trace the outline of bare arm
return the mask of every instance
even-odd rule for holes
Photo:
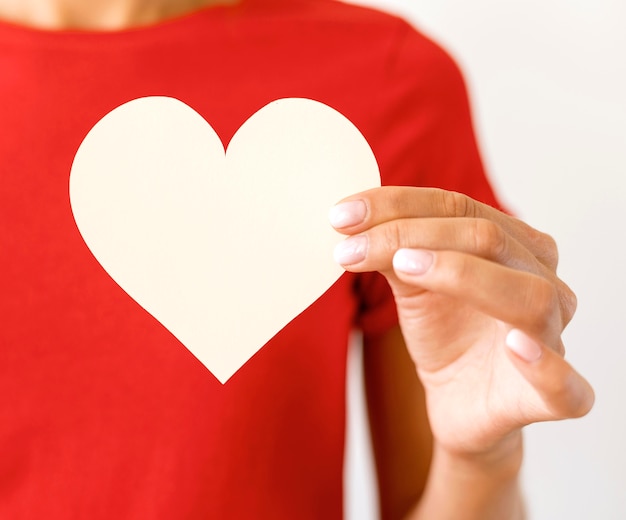
[[[521,463],[522,451],[521,435],[513,435],[504,441],[497,451],[469,457],[450,453],[433,444],[432,433],[429,426],[423,387],[418,379],[414,364],[406,348],[399,326],[381,337],[364,341],[364,366],[367,398],[374,452],[376,462],[382,520],[455,519],[523,519],[523,505],[518,484],[518,475]]]
[[[424,391],[403,340],[400,328],[396,327],[383,336],[371,339],[364,338],[364,349],[363,364],[373,449],[376,463],[382,520],[392,520],[404,518],[420,499],[426,485],[432,456],[432,436],[426,411]]]

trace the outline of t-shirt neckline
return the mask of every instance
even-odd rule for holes
[[[147,25],[111,30],[96,30],[64,29],[58,30],[41,28],[34,26],[22,25],[0,18],[0,38],[4,40],[18,40],[34,42],[53,43],[75,42],[79,40],[85,42],[89,41],[106,43],[118,40],[125,40],[138,38],[142,40],[149,38],[153,35],[157,37],[170,31],[177,32],[180,28],[185,28],[207,18],[218,18],[230,14],[234,14],[250,7],[255,4],[255,0],[238,0],[238,3],[216,5],[199,8],[190,12]]]

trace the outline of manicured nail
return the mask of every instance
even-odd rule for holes
[[[406,249],[399,249],[395,254],[393,258],[393,266],[396,270],[407,274],[416,275],[424,274],[430,267],[433,261],[433,254],[430,252],[422,250]]]
[[[348,238],[336,246],[334,252],[334,260],[341,265],[349,265],[357,263],[365,259],[368,246],[368,240],[366,235],[359,235]]]
[[[524,333],[517,329],[513,329],[507,334],[505,342],[506,346],[518,356],[527,362],[531,363],[540,359],[542,355],[542,350],[540,345],[538,344]]]
[[[351,201],[340,203],[330,209],[329,214],[329,219],[333,227],[338,228],[342,228],[359,224],[364,220],[367,212],[367,210],[365,202],[361,200],[354,200],[356,201]]]

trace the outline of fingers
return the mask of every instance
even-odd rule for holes
[[[562,419],[582,416],[590,410],[594,400],[593,391],[588,382],[577,373],[562,357],[561,329],[559,317],[560,309],[557,292],[552,284],[544,278],[531,273],[520,271],[470,255],[447,251],[405,250],[398,251],[393,260],[393,265],[400,284],[394,284],[396,299],[404,302],[403,312],[411,313],[411,297],[424,289],[458,300],[483,313],[514,327],[504,340],[511,360],[521,374],[539,395],[542,409],[528,408],[527,421]],[[521,330],[527,331],[540,341],[535,340]]]
[[[389,186],[365,191],[345,199],[331,209],[330,218],[332,225],[341,232],[348,235],[354,235],[367,231],[376,226],[397,220],[419,218],[477,218],[491,221],[532,253],[542,263],[554,271],[558,260],[558,253],[553,239],[522,222],[491,207],[459,193],[430,188],[401,187]]]
[[[448,344],[468,352],[474,347],[478,357],[487,350],[505,348],[512,363],[532,388],[524,386],[524,405],[518,408],[527,422],[582,416],[590,410],[594,400],[592,388],[563,358],[561,331],[572,317],[576,307],[576,298],[570,289],[556,276],[557,250],[552,238],[497,210],[460,194],[434,189],[398,187],[384,187],[360,193],[343,200],[330,211],[331,224],[348,238],[335,249],[335,258],[346,269],[353,272],[380,271],[386,276],[392,286],[405,336],[418,354],[428,354],[427,347],[436,346],[433,352],[442,353],[439,340],[443,334]],[[447,337],[443,329],[459,327],[464,336]],[[507,336],[503,348],[504,331],[513,329]],[[418,362],[424,370],[423,358]]]
[[[384,271],[390,268],[392,255],[400,248],[414,248],[438,250],[456,250],[494,261],[514,268],[547,275],[550,271],[534,257],[531,252],[510,236],[496,223],[490,220],[481,218],[426,218],[407,218],[392,220],[372,227],[361,233],[351,236],[337,246],[335,253],[336,261],[351,270],[371,270]]]
[[[343,233],[351,235],[335,249],[335,260],[351,272],[380,271],[387,275],[393,274],[392,259],[397,250],[403,248],[457,251],[540,276],[553,283],[561,308],[560,325],[565,328],[576,310],[576,299],[572,291],[555,274],[558,253],[552,239],[521,222],[485,205],[459,194],[435,189],[396,187],[386,187],[367,191],[344,200],[331,210],[331,223]]]
[[[590,411],[594,401],[594,393],[589,383],[572,368],[559,354],[544,346],[534,340],[520,330],[514,329],[507,334],[506,345],[509,351],[511,360],[518,370],[537,392],[542,400],[548,413],[544,420],[572,418],[581,417]],[[535,416],[531,420],[536,421]]]
[[[354,272],[379,271],[392,280],[394,276],[409,284],[408,292],[417,287],[449,295],[479,306],[482,311],[507,321],[501,314],[508,309],[512,313],[528,310],[518,308],[528,299],[532,310],[544,312],[544,308],[534,304],[535,293],[540,292],[546,303],[561,311],[557,323],[562,329],[571,319],[576,309],[576,298],[570,289],[527,250],[490,221],[479,219],[404,219],[373,228],[366,233],[350,237],[338,244],[335,250],[335,260],[347,270]],[[408,271],[411,261],[408,256],[420,255],[422,251],[429,251],[439,259],[436,268],[427,275]],[[482,305],[490,302],[494,303],[493,313]],[[538,326],[544,326],[545,320],[540,317]],[[505,294],[512,302],[502,301]],[[536,319],[534,311],[528,317]],[[483,293],[476,294],[479,287]],[[500,305],[508,305],[505,310]],[[551,313],[550,318],[556,317]]]
[[[545,278],[525,271],[521,271],[471,255],[454,251],[437,251],[401,249],[393,256],[393,266],[395,274],[401,283],[393,283],[396,298],[401,298],[405,301],[424,290],[456,299],[485,314],[516,327],[531,331],[539,336],[545,341],[556,345],[561,332],[561,311],[559,297],[553,284]]]

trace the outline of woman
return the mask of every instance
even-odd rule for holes
[[[523,517],[517,478],[522,458],[522,427],[532,422],[581,416],[590,409],[594,396],[587,382],[564,361],[560,333],[574,313],[575,297],[556,275],[557,252],[552,239],[494,208],[498,204],[485,178],[473,135],[464,85],[456,66],[441,49],[398,18],[328,0],[114,0],[84,3],[78,0],[0,0],[0,65],[2,189],[2,288],[2,456],[0,516],[4,518],[221,518],[341,518],[345,367],[349,331],[356,325],[363,331],[367,391],[383,518],[498,519]],[[378,159],[384,187],[349,197],[331,210],[331,223],[348,238],[336,249],[335,258],[348,272],[328,292],[285,328],[223,386],[177,340],[118,287],[91,256],[75,226],[66,190],[74,153],[91,127],[112,109],[132,99],[154,95],[172,96],[189,104],[211,123],[226,145],[241,123],[268,102],[288,96],[318,99],[343,113],[363,132]]]

